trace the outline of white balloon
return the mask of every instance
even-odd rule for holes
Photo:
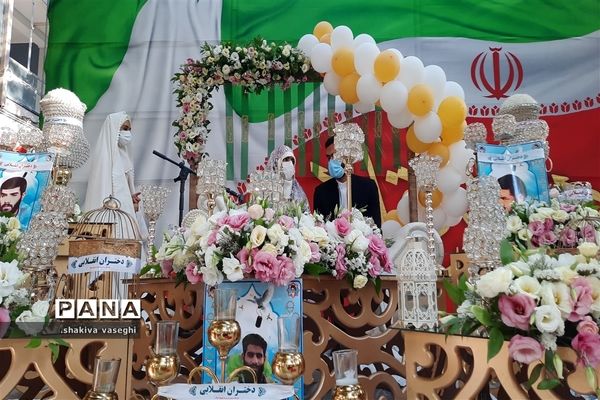
[[[398,217],[402,223],[406,224],[410,222],[410,214],[409,197],[409,193],[407,189],[404,193],[398,203],[396,211]]]
[[[450,227],[452,227],[459,224],[463,218],[462,215],[458,217],[447,215],[446,220],[444,225]]]
[[[313,48],[319,43],[319,39],[315,36],[312,34],[305,34],[305,35],[301,37],[298,43],[297,48],[302,51],[305,55],[310,55]]]
[[[400,71],[397,80],[401,81],[409,91],[415,84],[423,82],[424,72],[424,66],[420,59],[411,55],[400,60]]]
[[[460,186],[454,193],[444,194],[440,208],[443,209],[446,214],[450,216],[457,217],[462,216],[467,210],[468,206],[466,194],[466,190]]]
[[[357,94],[360,102],[365,103],[371,103],[373,104],[378,101],[382,90],[382,85],[374,76],[369,74],[370,75],[364,75],[360,77],[357,83]]]
[[[412,123],[413,119],[413,116],[406,107],[405,109],[399,112],[395,113],[387,113],[388,120],[392,126],[396,128],[401,129],[408,127]]]
[[[436,113],[430,112],[423,117],[415,117],[414,131],[415,135],[421,142],[426,143],[432,143],[440,137],[442,130],[442,126],[441,121]]]
[[[451,96],[455,96],[461,98],[463,101],[465,98],[465,96],[463,88],[456,82],[452,81],[447,81],[449,82],[446,82],[442,98],[445,98]]]
[[[332,71],[326,73],[323,79],[323,83],[325,88],[328,93],[335,96],[339,95],[339,87],[341,79],[337,74]]]
[[[404,57],[403,55],[398,49],[394,48],[390,48],[385,50],[390,51],[394,53],[398,56],[398,60],[401,61]]]
[[[380,51],[376,44],[370,43],[362,43],[356,50],[354,54],[354,62],[357,72],[361,75],[374,74],[374,62]]]
[[[355,111],[359,113],[364,114],[375,110],[375,104],[373,103],[368,103],[358,102],[353,105]]]
[[[387,220],[389,221],[384,221],[382,224],[382,234],[384,239],[394,239],[397,235],[401,228],[401,226],[397,221],[393,220]]]
[[[342,25],[337,27],[332,31],[330,39],[331,46],[334,51],[340,48],[344,47],[353,48],[353,34],[351,29],[346,26]]]
[[[454,168],[463,176],[466,172],[466,168],[468,164],[470,159],[475,157],[473,151],[467,148],[464,139],[455,143],[451,144],[448,148],[450,156],[449,160],[449,164]]]
[[[329,72],[332,68],[331,64],[332,54],[332,49],[330,45],[325,43],[319,43],[312,49],[310,57],[312,65],[316,72],[323,73]]]
[[[433,220],[434,228],[438,231],[442,230],[446,225],[445,224],[447,217],[447,216],[443,209],[439,208],[437,208],[433,210]]]
[[[439,190],[444,194],[453,192],[457,190],[461,183],[462,178],[457,170],[450,165],[446,165],[437,172],[437,185]]]
[[[423,82],[429,86],[437,102],[439,103],[443,97],[444,90],[446,83],[446,77],[445,73],[442,68],[436,65],[429,65],[424,68],[424,73]]]
[[[390,81],[384,85],[381,92],[380,99],[381,106],[386,112],[391,113],[397,113],[405,109],[407,100],[408,92],[405,86],[399,81]]]
[[[361,45],[365,43],[376,44],[376,42],[373,37],[372,38],[369,34],[361,33],[354,38],[353,43],[355,49],[356,49]]]

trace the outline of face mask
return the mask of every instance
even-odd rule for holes
[[[285,180],[289,181],[292,180],[295,174],[295,168],[293,162],[289,161],[282,162],[282,166],[281,170]]]
[[[343,176],[345,172],[340,161],[339,160],[331,159],[328,163],[328,172],[331,177],[335,179],[340,179],[338,178],[344,177]]]
[[[132,140],[132,135],[131,131],[123,131],[123,130],[118,132],[118,144],[123,147],[127,146]]]

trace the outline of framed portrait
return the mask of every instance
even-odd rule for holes
[[[23,230],[27,229],[31,219],[41,208],[40,200],[45,189],[51,179],[51,173],[53,165],[53,155],[49,153],[19,153],[4,151],[0,151],[0,211],[13,213],[19,220]]]
[[[546,160],[543,145],[540,141],[520,144],[504,146],[500,145],[482,144],[477,145],[478,175],[483,176],[492,176],[498,180],[501,190],[501,200],[504,206],[508,208],[515,201],[519,202],[537,200],[549,203],[548,179],[545,164]]]
[[[300,329],[302,333],[302,282],[299,278],[284,286],[277,286],[256,280],[246,280],[234,282],[224,282],[219,285],[219,289],[235,289],[238,297],[237,301],[236,318],[241,328],[241,338],[239,343],[230,351],[227,363],[225,376],[235,369],[244,365],[253,368],[259,377],[259,383],[272,383],[276,382],[272,372],[271,363],[278,348],[277,318],[281,316],[296,315],[300,317],[301,325]],[[216,375],[220,377],[221,369],[217,349],[209,343],[207,331],[214,316],[213,307],[214,290],[208,288],[205,292],[204,311],[205,320],[203,326],[203,365],[215,371]],[[303,398],[303,377],[295,383],[295,390],[298,397]],[[239,382],[250,383],[251,379],[249,374],[241,374],[237,377]],[[208,375],[204,374],[202,382],[210,382]],[[304,351],[301,338],[300,343],[300,352]]]

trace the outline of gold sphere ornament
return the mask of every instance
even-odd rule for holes
[[[305,362],[302,354],[297,352],[277,352],[272,362],[273,374],[283,383],[287,385],[293,385],[296,380],[304,373],[305,367]]]
[[[154,355],[149,358],[146,363],[147,375],[149,381],[156,386],[161,386],[169,384],[179,373],[180,362],[178,357],[175,353],[174,355]]]
[[[91,390],[86,393],[86,394],[83,398],[83,400],[118,400],[118,395],[115,393],[101,393]]]
[[[336,387],[333,395],[332,400],[366,400],[367,398],[366,394],[364,390],[360,384],[354,384],[356,385],[338,386]]]
[[[241,335],[241,329],[239,323],[234,320],[213,320],[210,324],[208,330],[208,337],[210,344],[217,349],[221,360],[226,359],[230,350],[239,343]]]

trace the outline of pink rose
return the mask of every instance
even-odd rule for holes
[[[560,209],[564,211],[569,213],[574,211],[576,210],[576,206],[575,205],[561,204],[560,207]]]
[[[596,239],[595,230],[593,226],[589,224],[585,224],[581,230],[581,234],[584,241],[584,242],[588,242],[595,243]]]
[[[554,227],[554,221],[550,218],[546,218],[544,221],[544,227],[545,231],[552,231]]]
[[[215,230],[211,231],[207,239],[207,245],[210,246],[215,244],[216,242],[218,231],[218,229],[213,229]]]
[[[312,262],[316,262],[320,261],[321,257],[321,253],[318,244],[313,242],[310,242],[309,244],[311,251],[311,257],[309,261]]]
[[[511,338],[509,345],[509,355],[516,361],[525,364],[530,364],[530,363],[541,359],[544,353],[544,348],[539,342],[532,338],[519,335],[516,335]]]
[[[570,247],[574,246],[577,242],[577,236],[576,231],[572,229],[567,227],[562,232],[560,238],[562,245],[566,247]]]
[[[264,216],[265,220],[269,221],[272,220],[275,214],[275,211],[271,208],[266,208]]]
[[[590,315],[586,316],[578,323],[577,328],[577,332],[582,333],[598,334],[599,332],[599,328],[598,326],[592,318]]]
[[[185,273],[188,280],[191,284],[196,284],[202,282],[202,274],[199,273],[197,266],[194,262],[190,262],[186,267],[185,269]]]
[[[376,235],[373,234],[368,237],[369,239],[369,244],[368,249],[373,253],[378,256],[382,256],[387,253],[387,248],[384,241],[380,236]]]
[[[250,215],[246,212],[240,214],[232,215],[226,217],[225,224],[229,226],[232,230],[237,231],[241,229],[251,220]]]
[[[344,237],[349,234],[352,229],[352,227],[350,223],[346,218],[340,217],[334,221],[334,225],[336,229],[338,234],[343,237]]]
[[[173,277],[175,274],[173,270],[173,262],[172,258],[167,260],[163,260],[160,264],[161,270],[164,277],[167,278]]]
[[[343,218],[349,219],[350,218],[352,214],[350,210],[346,209],[343,210],[343,211],[339,213],[338,217]]]
[[[248,250],[245,246],[237,253],[236,257],[242,265],[243,271],[245,274],[249,274],[253,272],[253,265],[251,260],[255,255],[258,251],[258,249]]]
[[[593,302],[592,289],[588,281],[582,277],[577,277],[571,284],[571,288],[575,293],[575,297],[571,313],[570,314],[567,319],[572,322],[580,321],[583,317],[589,313]]]
[[[251,218],[255,220],[260,219],[264,215],[264,211],[263,207],[259,204],[254,204],[248,208],[248,213]]]
[[[545,231],[544,224],[540,221],[534,221],[529,223],[528,227],[534,236],[538,236],[542,235]]]
[[[369,261],[369,267],[368,272],[371,277],[375,278],[380,275],[382,271],[382,267],[379,259],[376,255],[372,254]]]
[[[253,258],[253,268],[255,273],[255,277],[260,280],[264,282],[269,282],[273,280],[274,275],[278,272],[279,262],[275,256],[268,252],[258,251]]]
[[[579,359],[578,363],[586,366],[590,366],[593,368],[597,368],[600,363],[600,335],[584,332],[582,333],[578,333],[572,341],[572,348],[578,353]]]
[[[346,275],[347,271],[347,267],[345,259],[346,250],[343,244],[338,244],[336,248],[337,254],[337,256],[335,264],[335,269],[337,273],[337,279],[341,279]]]
[[[4,308],[5,307],[0,307],[0,338],[3,338],[7,331],[10,325],[11,320],[10,315],[8,309]]]
[[[294,227],[294,219],[286,215],[281,215],[278,221],[278,222],[281,226],[287,230],[292,229],[290,228]]]
[[[278,265],[272,280],[275,284],[281,286],[286,285],[295,278],[295,268],[292,260],[287,257],[283,256],[277,256]]]
[[[553,231],[545,231],[539,238],[539,244],[543,246],[547,245],[551,245],[557,242],[557,238]]]
[[[528,330],[530,318],[536,306],[535,302],[531,297],[524,294],[517,294],[510,296],[503,294],[499,297],[498,306],[501,313],[501,318],[503,323],[508,326],[517,328],[525,331]]]

